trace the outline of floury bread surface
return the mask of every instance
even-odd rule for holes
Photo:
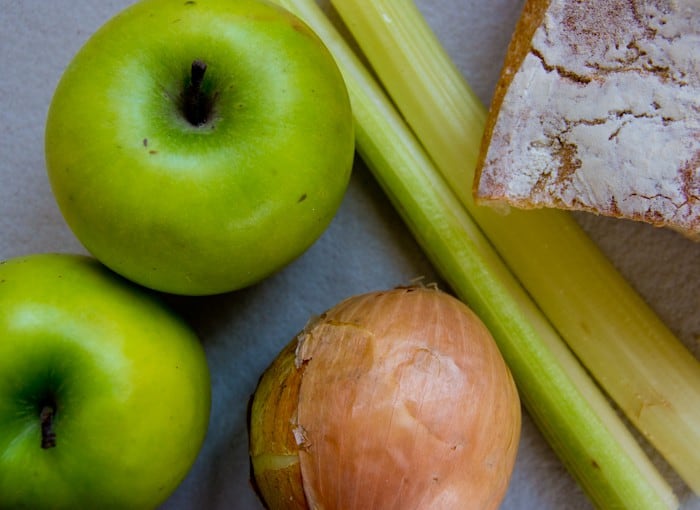
[[[700,0],[528,0],[512,39],[490,111],[474,186],[475,198],[481,203],[496,201],[523,208],[551,207],[587,211],[670,227],[696,240],[700,239]]]

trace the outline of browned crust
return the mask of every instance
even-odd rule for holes
[[[516,25],[513,36],[509,44],[503,66],[494,93],[487,118],[480,148],[480,152],[475,173],[475,178],[473,182],[473,197],[478,203],[479,199],[477,193],[478,185],[492,135],[503,100],[514,77],[531,49],[531,42],[535,32],[542,22],[551,0],[527,0],[524,5],[519,19]]]

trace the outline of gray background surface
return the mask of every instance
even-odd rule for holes
[[[308,252],[275,276],[251,288],[222,296],[176,300],[175,304],[197,331],[206,349],[213,379],[213,407],[207,440],[188,478],[164,506],[168,509],[261,509],[248,483],[247,434],[245,424],[246,405],[262,370],[313,314],[317,314],[352,294],[405,284],[418,277],[439,282],[439,278],[401,222],[373,178],[358,161],[345,200],[330,228]],[[59,76],[76,51],[101,24],[131,2],[127,0],[0,0],[0,259],[36,252],[85,252],[65,224],[53,200],[45,172],[43,152],[43,130],[47,108]],[[671,328],[698,355],[700,351],[700,246],[673,232],[655,229],[647,225],[580,214],[576,218]],[[523,0],[417,0],[417,3],[480,98],[488,104],[505,51]],[[591,506],[548,447],[525,412],[522,437],[516,467],[503,509],[585,509]],[[687,488],[653,455],[683,499],[688,497]],[[697,498],[685,501],[685,508],[700,508]]]

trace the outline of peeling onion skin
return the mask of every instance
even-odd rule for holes
[[[296,339],[285,347],[262,376],[250,407],[249,428],[251,466],[254,474],[253,479],[254,486],[267,508],[274,509],[304,510],[308,508],[303,490],[297,445],[291,425],[295,420],[302,372],[295,365]]]
[[[280,354],[262,377],[252,402],[250,427],[252,474],[267,508],[342,510],[397,509],[482,510],[497,509],[504,497],[514,465],[521,429],[520,401],[510,373],[490,333],[476,315],[463,302],[435,288],[409,287],[359,295],[346,299],[310,323]]]

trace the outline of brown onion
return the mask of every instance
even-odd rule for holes
[[[520,403],[512,377],[490,334],[478,317],[462,301],[434,288],[412,287],[358,295],[342,302],[311,322],[279,355],[262,376],[252,402],[250,421],[250,450],[254,481],[264,502],[271,509],[297,508],[353,510],[390,509],[496,509],[504,497],[514,464],[520,433]]]

